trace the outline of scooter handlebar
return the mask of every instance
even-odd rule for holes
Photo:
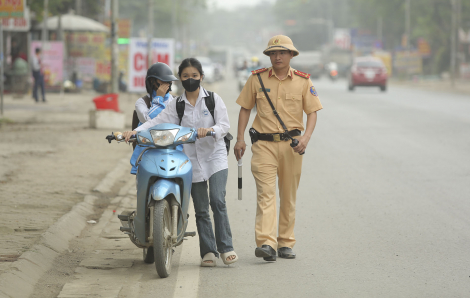
[[[119,142],[125,141],[121,132],[111,133],[113,134],[106,136],[106,138],[110,144],[112,140],[115,140]],[[215,138],[215,132],[213,131],[208,131],[206,134],[206,136],[211,136]],[[136,135],[132,135],[130,139],[129,138],[129,142],[136,142]]]
[[[215,132],[213,131],[208,131],[206,134],[207,137],[211,136],[215,138]],[[196,131],[196,136],[198,136],[197,133]]]
[[[115,140],[119,142],[124,141],[124,140],[123,136],[121,132],[112,133],[113,134],[106,136],[106,138],[110,144],[112,140]],[[130,139],[129,138],[129,142],[135,142],[136,140],[136,135],[132,135]]]

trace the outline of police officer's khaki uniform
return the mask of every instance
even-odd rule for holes
[[[296,194],[301,174],[302,156],[295,152],[290,146],[290,141],[269,142],[260,140],[252,145],[252,157],[251,166],[257,189],[257,208],[255,234],[257,246],[269,245],[274,249],[282,247],[293,247],[295,243],[294,231]],[[246,109],[252,109],[257,104],[257,114],[252,126],[260,133],[284,133],[283,128],[275,116],[264,94],[256,73],[260,74],[267,92],[273,104],[289,131],[296,129],[303,131],[303,111],[307,114],[320,110],[322,106],[308,74],[303,73],[290,68],[286,77],[282,81],[278,78],[272,68],[255,70],[246,83],[237,100],[238,104]],[[265,54],[271,50],[284,50],[287,48],[275,46],[285,46],[298,54],[291,41],[287,36],[275,36],[269,42]],[[279,177],[280,206],[279,229],[277,232],[276,189],[276,176]]]

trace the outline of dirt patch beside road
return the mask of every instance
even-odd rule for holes
[[[77,203],[83,200],[84,194],[90,193],[106,173],[114,168],[115,163],[131,154],[131,147],[124,144],[108,144],[104,137],[112,131],[92,129],[88,128],[88,110],[95,108],[91,100],[96,95],[91,93],[60,96],[52,94],[48,96],[48,102],[35,104],[31,99],[15,100],[6,95],[4,117],[10,121],[2,121],[0,128],[0,199],[2,207],[0,211],[0,274],[7,270],[22,253],[29,249],[56,220],[66,213]],[[121,95],[119,103],[121,110],[125,111],[127,123],[130,129],[131,118],[136,95]],[[129,179],[134,178],[129,174]]]

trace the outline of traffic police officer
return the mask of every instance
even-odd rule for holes
[[[289,37],[278,34],[270,39],[266,48],[263,53],[270,57],[272,67],[254,70],[245,85],[236,102],[241,106],[239,117],[237,142],[234,147],[235,155],[238,161],[242,157],[246,149],[244,134],[253,107],[257,104],[257,113],[250,131],[250,135],[252,139],[252,154],[251,169],[256,182],[257,190],[257,205],[255,235],[257,247],[254,254],[258,257],[262,257],[267,261],[276,261],[276,249],[279,257],[292,259],[296,256],[292,249],[295,244],[294,228],[296,195],[301,174],[302,156],[314,130],[317,118],[316,111],[323,109],[317,93],[310,79],[310,75],[290,68],[290,60],[300,54]],[[273,112],[259,81],[258,73],[262,80],[266,91],[280,117],[289,131],[288,136]],[[279,181],[280,205],[279,227],[277,230],[276,189],[276,175]],[[303,112],[307,113],[307,122],[305,131],[303,135],[299,132],[304,131],[303,120]],[[292,147],[289,141],[292,137],[298,140],[298,146]]]

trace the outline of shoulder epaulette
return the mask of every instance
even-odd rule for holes
[[[309,79],[311,75],[307,73],[302,72],[297,70],[294,71],[295,74],[304,78]]]
[[[264,72],[268,70],[268,68],[260,68],[262,69],[253,70],[252,73],[254,75]]]

